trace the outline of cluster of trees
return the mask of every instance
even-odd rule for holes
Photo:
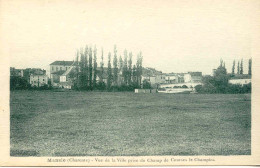
[[[30,82],[29,84],[29,79],[25,78],[26,77],[16,76],[10,76],[10,90],[48,90],[52,89],[52,87],[50,81],[48,81],[48,84],[38,87],[36,86],[31,86]]]
[[[251,83],[243,85],[235,84],[231,84],[228,82],[230,78],[234,76],[234,66],[235,64],[233,62],[232,74],[228,74],[225,65],[225,64],[222,59],[219,66],[216,70],[214,76],[206,76],[204,77],[202,82],[204,86],[200,85],[196,86],[195,88],[198,93],[251,93]],[[238,67],[238,73],[236,74],[243,74],[243,62],[242,60]],[[250,59],[249,62],[249,70],[248,74],[251,75],[251,71],[252,59]]]
[[[10,76],[10,90],[16,90],[29,89],[31,86],[28,81],[24,78],[17,76]]]
[[[243,60],[242,58],[240,62],[239,60],[237,63],[237,72],[235,73],[236,62],[235,60],[233,61],[232,72],[233,77],[235,74],[244,74],[243,61]],[[252,59],[249,59],[248,64],[248,75],[251,75],[252,73]]]
[[[198,93],[217,94],[215,93],[232,94],[238,94],[251,93],[251,83],[242,85],[238,84],[227,84],[227,86],[223,87],[225,89],[219,90],[214,86],[214,80],[210,79],[208,80],[211,80],[206,83],[210,84],[206,86],[204,85],[197,85],[195,88]]]
[[[116,46],[114,46],[113,59],[113,64],[111,57],[111,52],[108,53],[108,58],[107,67],[104,67],[104,56],[103,47],[101,50],[101,54],[100,59],[101,57],[100,67],[98,67],[97,60],[97,49],[95,45],[94,48],[86,46],[83,50],[83,48],[77,51],[75,65],[76,67],[74,85],[74,89],[79,90],[115,90],[113,91],[133,90],[141,87],[142,63],[143,56],[141,52],[137,54],[137,61],[135,65],[132,65],[132,59],[133,55],[132,52],[127,53],[127,50],[124,50],[124,61],[120,54],[119,59]]]

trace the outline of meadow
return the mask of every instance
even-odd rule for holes
[[[10,152],[11,156],[126,156],[174,155],[251,155],[251,94],[166,94],[162,93],[146,94],[138,94],[127,92],[73,92],[31,91],[11,91],[10,96],[10,143],[11,147]]]

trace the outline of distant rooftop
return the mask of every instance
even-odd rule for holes
[[[235,75],[230,78],[232,79],[251,79],[251,75],[245,74],[235,74]]]
[[[192,76],[202,76],[202,72],[187,72]]]
[[[72,65],[74,61],[55,61],[49,65],[57,65],[70,66]]]
[[[60,75],[64,74],[66,71],[65,70],[61,70],[59,71],[53,72],[50,74],[55,74]]]

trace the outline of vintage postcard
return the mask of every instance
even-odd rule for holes
[[[167,0],[163,1],[155,0],[109,0],[74,0],[0,0],[0,75],[1,79],[0,118],[0,166],[161,166],[184,165],[260,165],[260,79],[258,73],[260,69],[260,0],[193,0]]]

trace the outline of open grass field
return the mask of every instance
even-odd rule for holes
[[[229,95],[215,94],[211,95],[197,94],[150,94],[91,92],[61,92],[39,91],[12,91],[10,96],[11,118],[11,156],[91,156],[95,155],[118,156],[137,156],[160,155],[251,155],[251,95]]]

